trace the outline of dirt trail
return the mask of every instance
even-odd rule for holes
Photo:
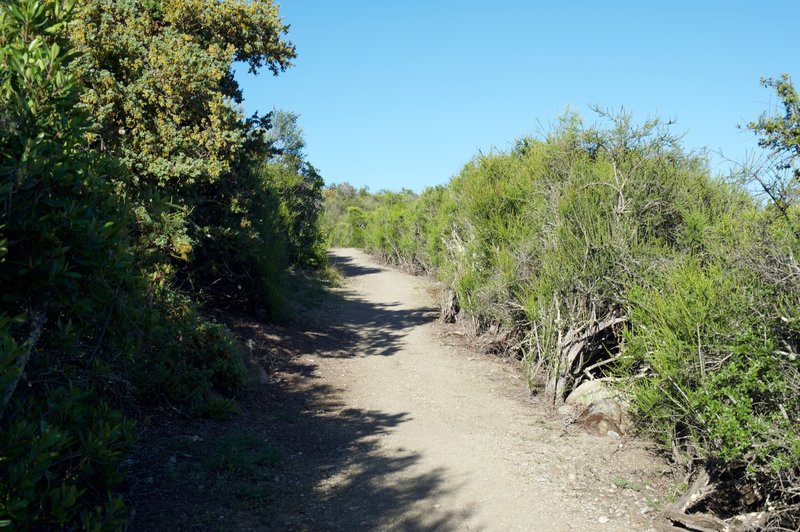
[[[390,529],[453,530],[643,530],[651,525],[642,517],[649,481],[662,467],[636,443],[584,435],[569,435],[561,422],[536,413],[515,370],[503,362],[448,344],[446,328],[434,322],[436,316],[430,282],[380,265],[358,250],[342,249],[332,251],[333,264],[347,276],[346,295],[330,317],[357,333],[354,352],[345,357],[310,354],[319,360],[317,375],[339,391],[343,407],[365,412],[378,412],[395,422],[364,437],[373,443],[372,454],[387,463],[373,470],[369,478],[360,475],[361,463],[338,471],[317,488],[321,497],[356,478],[365,485],[352,487],[359,494],[349,502],[358,506],[350,510],[364,518],[360,525]],[[370,512],[388,504],[383,498],[387,490],[403,495],[391,499],[391,512]]]
[[[494,531],[627,530],[661,529],[651,517],[671,480],[664,464],[655,459],[640,441],[591,436],[553,416],[534,402],[514,366],[493,357],[474,352],[455,326],[438,324],[432,282],[384,267],[356,249],[333,250],[332,262],[346,277],[343,287],[309,302],[307,318],[286,326],[266,325],[247,317],[224,318],[254,346],[253,359],[265,370],[242,404],[242,413],[223,423],[183,418],[162,419],[146,427],[139,455],[134,457],[127,499],[136,512],[131,530],[490,530]]]

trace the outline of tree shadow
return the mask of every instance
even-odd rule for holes
[[[331,265],[342,273],[345,277],[355,277],[359,276],[379,273],[386,270],[378,267],[367,267],[356,264],[352,257],[329,253],[329,260]]]
[[[395,302],[379,304],[367,301],[350,292],[339,292],[331,296],[332,306],[335,310],[338,323],[328,328],[328,334],[350,334],[351,340],[348,349],[319,353],[324,357],[348,358],[366,356],[391,356],[400,349],[407,333],[412,328],[436,321],[439,311],[433,307],[403,308],[399,302]]]
[[[348,349],[331,352],[322,352],[322,356],[344,358],[375,355],[388,356],[395,354],[400,347],[408,331],[412,328],[438,320],[439,310],[431,306],[421,306],[410,308],[398,302],[377,303],[360,297],[355,291],[340,290],[330,293],[326,305],[334,314],[333,318],[322,324],[321,333],[330,335],[335,328],[342,334],[351,333],[352,337]],[[366,267],[356,263],[352,257],[332,253],[328,255],[332,266],[349,278],[387,271],[382,268]]]
[[[246,316],[228,316],[228,324],[252,347],[251,356],[256,369],[264,369],[261,378],[241,400],[241,413],[229,421],[216,422],[193,419],[168,419],[153,425],[135,458],[128,499],[136,512],[130,530],[170,529],[239,530],[457,530],[474,514],[472,507],[449,508],[447,503],[461,487],[450,480],[445,484],[446,471],[442,468],[422,469],[420,452],[403,449],[388,450],[381,446],[382,438],[413,418],[410,413],[351,408],[342,401],[343,390],[321,382],[319,359],[393,355],[401,346],[406,329],[436,320],[436,310],[429,307],[405,309],[399,303],[373,304],[348,291],[332,292],[325,306],[336,319],[309,319],[289,325],[266,325]],[[254,436],[280,458],[247,474],[207,469],[216,443],[238,433]]]

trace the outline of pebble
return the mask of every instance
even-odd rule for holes
[[[598,523],[604,524],[609,522],[609,518],[605,516],[602,516],[598,518]]]

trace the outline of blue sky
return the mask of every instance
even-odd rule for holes
[[[568,107],[593,120],[590,104],[616,109],[624,106],[640,121],[654,115],[677,121],[675,132],[687,133],[683,144],[692,149],[706,147],[712,151],[712,171],[724,171],[727,165],[713,152],[722,151],[729,159],[742,160],[757,146],[753,136],[736,128],[776,105],[774,95],[759,84],[760,77],[789,73],[800,84],[800,48],[796,28],[800,6],[797,0],[743,1],[598,2],[594,1],[529,2],[518,0],[471,1],[283,0],[280,10],[299,54],[294,67],[275,78],[267,71],[257,76],[246,75],[244,67],[236,74],[244,91],[246,112],[269,111],[274,107],[299,113],[307,144],[307,156],[328,183],[349,182],[372,190],[410,188],[417,191],[447,181],[480,150],[508,149],[519,136],[539,134]]]

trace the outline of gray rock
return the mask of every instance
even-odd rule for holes
[[[621,392],[610,387],[603,380],[591,380],[581,384],[566,398],[565,405],[579,411],[576,420],[577,424],[598,435],[607,436],[617,438],[626,433],[630,426],[630,421],[626,413],[628,402]]]
[[[573,406],[588,406],[596,402],[604,400],[615,400],[619,402],[623,402],[623,398],[619,392],[613,389],[601,380],[591,380],[582,383],[569,394],[564,403]]]

